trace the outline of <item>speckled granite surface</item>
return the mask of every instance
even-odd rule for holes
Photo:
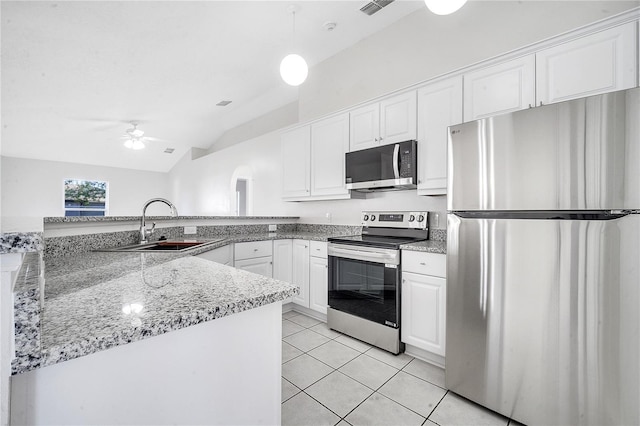
[[[45,245],[54,244],[46,259],[44,309],[39,308],[40,289],[36,282],[26,286],[16,299],[16,357],[12,365],[13,375],[214,319],[289,298],[300,290],[296,286],[197,258],[192,256],[230,243],[293,238],[322,241],[333,235],[349,235],[360,232],[360,227],[315,225],[297,226],[279,226],[279,232],[264,232],[267,228],[248,225],[242,228],[224,226],[202,230],[211,237],[206,246],[195,247],[180,253],[130,253],[85,251],[90,247],[99,247],[103,243],[121,241],[120,236],[97,234],[74,237],[46,238]]]
[[[181,216],[177,217],[167,216],[146,216],[147,221],[160,220],[174,220],[178,219],[193,220],[296,220],[300,217],[292,216]],[[141,217],[139,216],[103,216],[99,217],[95,216],[88,216],[84,217],[43,217],[44,223],[72,223],[95,222],[107,222],[140,221]]]
[[[428,240],[419,242],[401,245],[400,248],[403,250],[417,251],[433,253],[446,254],[446,241]]]
[[[46,264],[46,285],[45,304],[41,313],[37,307],[37,288],[25,292],[25,299],[17,307],[16,349],[17,356],[12,365],[13,374],[24,372],[193,325],[289,298],[298,292],[297,286],[184,254],[91,252],[76,256],[48,260]]]
[[[5,253],[26,252],[41,251],[43,248],[43,237],[41,233],[33,232],[28,233],[6,233],[0,234],[0,254]]]
[[[255,225],[221,225],[197,226],[197,235],[185,235],[183,227],[158,228],[150,240],[156,240],[162,236],[172,240],[187,238],[197,239],[230,238],[236,241],[252,241],[258,239],[299,238],[294,235],[302,234],[308,236],[308,239],[314,239],[325,240],[328,235],[352,235],[361,233],[361,227],[354,226],[328,225],[278,224],[276,233],[269,233],[267,224]],[[44,255],[46,259],[79,254],[107,247],[123,246],[137,243],[139,238],[137,231],[120,231],[118,232],[110,232],[45,238]]]
[[[81,243],[74,237],[46,238],[45,244],[54,244],[44,266],[46,282],[44,309],[40,310],[39,261],[24,275],[25,279],[16,294],[16,357],[12,365],[12,374],[17,374],[225,316],[288,298],[299,291],[296,286],[197,258],[192,256],[233,242],[285,239],[301,239],[324,241],[330,236],[359,234],[362,228],[355,226],[293,224],[278,226],[278,232],[269,233],[264,225],[198,227],[198,235],[205,234],[211,239],[206,246],[196,247],[180,253],[144,253],[92,252],[90,247],[104,247],[111,242],[130,241],[127,235],[92,234],[78,237],[87,240],[77,251],[73,246]],[[443,253],[447,250],[445,241],[431,240],[407,245],[403,249]]]

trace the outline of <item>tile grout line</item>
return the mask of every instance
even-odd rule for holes
[[[375,394],[387,399],[404,408],[424,419],[421,425],[425,425],[433,413],[440,404],[449,391],[429,381],[403,370],[417,358],[409,355],[412,359],[399,369],[391,364],[367,354],[376,347],[371,345],[363,352],[346,344],[335,340],[339,337],[345,335],[340,332],[340,335],[332,338],[310,329],[317,326],[323,322],[319,322],[307,327],[290,320],[290,322],[304,328],[303,329],[284,337],[282,341],[301,351],[301,354],[287,361],[287,363],[305,354],[317,361],[329,367],[333,370],[307,386],[303,389],[283,378],[301,391],[281,403],[284,403],[300,393],[303,393],[339,418],[338,424],[341,420],[347,423],[346,417],[354,411]],[[369,395],[346,414],[342,416],[335,412],[305,391],[335,372],[342,374],[360,384],[372,391]],[[381,388],[398,375],[401,371],[409,375],[446,391],[442,397],[426,417],[410,408],[391,398],[379,392]],[[365,354],[374,360],[382,363],[397,370],[392,376],[374,390],[358,380],[339,370],[341,368]],[[332,341],[334,341],[348,348],[355,350],[360,353],[356,357],[346,362],[337,368],[329,365],[308,353]],[[284,338],[301,332],[305,330],[310,330],[328,339],[328,341],[306,351],[302,350],[289,342],[284,341]]]

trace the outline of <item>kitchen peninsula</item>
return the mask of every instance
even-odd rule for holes
[[[60,243],[66,237],[54,237],[51,241],[56,249],[45,256],[43,287],[36,271],[41,266],[38,255],[28,255],[30,277],[18,281],[15,291],[16,357],[13,364],[12,397],[12,423],[39,424],[163,424],[178,423],[225,424],[233,423],[276,424],[280,423],[281,302],[299,292],[295,285],[261,276],[196,257],[198,247],[179,253],[131,253],[64,250]],[[76,244],[77,239],[100,240],[95,234],[70,236],[67,244]],[[218,235],[206,248],[212,249],[230,242]],[[45,254],[48,242],[45,225]],[[44,304],[40,310],[41,290]],[[257,350],[263,355],[254,357]]]

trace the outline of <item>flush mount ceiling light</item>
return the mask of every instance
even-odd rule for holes
[[[299,54],[291,53],[286,56],[281,62],[280,67],[280,73],[283,80],[288,84],[292,86],[297,86],[301,84],[306,80],[308,73],[308,67],[306,61]],[[290,5],[288,10],[293,16],[292,46],[295,36],[295,15],[298,9],[298,7],[294,5]]]
[[[467,0],[425,0],[425,3],[428,9],[433,13],[439,15],[446,15],[454,13],[458,10],[465,4]]]

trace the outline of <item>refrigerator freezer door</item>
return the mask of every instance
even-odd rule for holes
[[[449,214],[448,233],[446,384],[448,389],[525,424],[568,425],[640,424],[640,271],[640,215],[631,215],[612,220],[540,220],[468,219]]]
[[[449,127],[448,162],[448,211],[499,210],[600,210],[640,208],[640,87],[521,111]]]

